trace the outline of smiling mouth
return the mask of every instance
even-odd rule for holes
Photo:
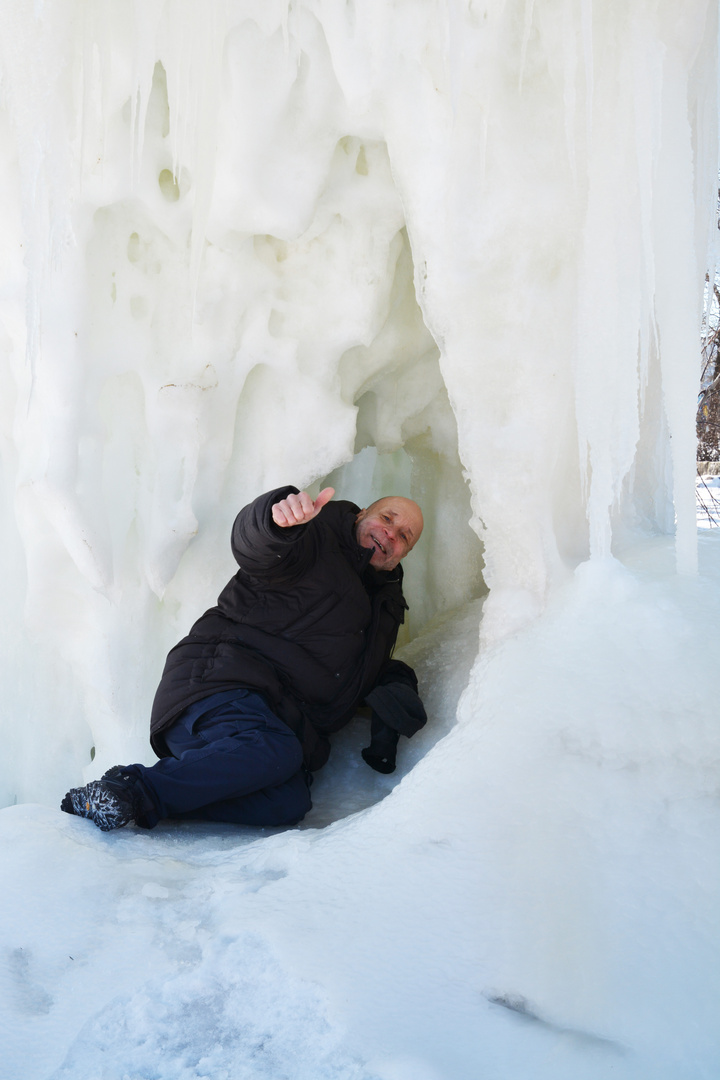
[[[384,555],[386,554],[385,549],[376,538],[376,537],[371,534],[371,539],[376,546],[379,551]]]

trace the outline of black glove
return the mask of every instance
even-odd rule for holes
[[[365,697],[365,703],[371,707],[371,745],[361,751],[363,759],[376,771],[388,774],[395,770],[398,739],[400,734],[410,737],[425,724],[427,717],[424,707],[417,693],[417,680],[411,668],[399,661],[389,661],[384,670],[379,683]]]
[[[374,770],[384,774],[392,773],[396,767],[396,756],[399,733],[381,722],[373,711],[371,722],[371,745],[361,751],[363,759]]]
[[[427,719],[427,715],[418,694],[410,686],[398,681],[378,686],[365,696],[365,702],[385,725],[406,736],[410,737],[423,727]]]

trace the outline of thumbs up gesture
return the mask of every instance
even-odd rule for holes
[[[324,505],[331,500],[335,493],[333,488],[329,487],[322,490],[314,501],[307,492],[303,491],[297,494],[291,493],[284,499],[272,506],[272,518],[276,525],[284,528],[307,523],[319,514]]]

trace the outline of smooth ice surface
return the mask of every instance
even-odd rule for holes
[[[718,14],[715,0],[451,0],[345,3],[334,0],[146,0],[142,3],[5,0],[0,48],[0,525],[1,802],[4,1006],[8,1078],[240,1077],[428,1080],[714,1076],[713,1008],[717,1003],[717,824],[708,764],[716,758],[717,536],[703,529],[698,555],[693,485],[698,336],[705,267],[716,265]],[[146,722],[164,656],[234,572],[227,537],[238,507],[275,483],[325,483],[362,505],[391,489],[422,502],[427,531],[406,565],[410,616],[401,644],[418,668],[432,723],[402,750],[404,775],[377,777],[362,766],[363,719],[340,737],[306,825],[287,834],[187,827],[106,835],[55,810],[65,789],[121,761],[152,761]]]

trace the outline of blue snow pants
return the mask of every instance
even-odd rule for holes
[[[292,825],[301,820],[312,806],[309,791],[310,774],[304,769],[301,743],[292,730],[273,713],[262,696],[249,690],[237,690],[213,695],[186,709],[163,735],[172,757],[162,758],[151,767],[132,765],[144,797],[145,813],[140,825],[151,828],[164,818],[218,821],[249,825]]]

